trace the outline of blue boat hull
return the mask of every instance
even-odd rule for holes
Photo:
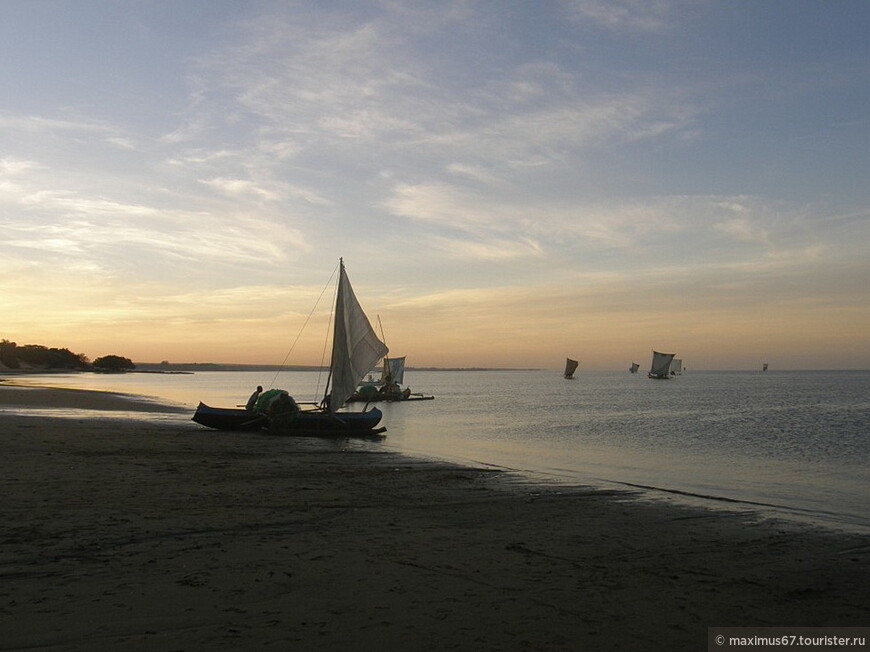
[[[323,411],[301,411],[288,422],[282,423],[278,434],[286,434],[300,436],[368,436],[383,433],[386,429],[377,427],[382,417],[382,412],[377,408],[364,412],[340,412],[333,414]],[[257,415],[240,408],[215,408],[201,402],[191,420],[207,427],[222,430],[240,431],[275,430],[266,415]]]

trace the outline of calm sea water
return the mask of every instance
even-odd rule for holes
[[[436,395],[433,401],[380,404],[388,430],[385,442],[353,444],[363,447],[374,446],[425,457],[511,469],[535,481],[642,488],[649,497],[700,502],[731,509],[747,508],[849,528],[870,529],[870,371],[773,372],[687,372],[671,381],[656,381],[626,372],[582,372],[570,382],[557,371],[406,371],[406,383],[413,391]],[[16,382],[107,390],[146,395],[194,408],[200,400],[220,407],[243,403],[257,384],[285,388],[300,401],[318,399],[325,378],[315,372],[205,372],[188,375],[127,374],[123,375],[72,374],[18,377]],[[200,428],[184,415],[177,417],[180,428]]]

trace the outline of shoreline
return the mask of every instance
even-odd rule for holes
[[[655,650],[702,649],[710,626],[863,626],[870,620],[870,537],[763,519],[754,514],[639,500],[634,492],[517,483],[505,472],[411,458],[398,453],[349,447],[344,442],[209,431],[189,421],[167,424],[152,417],[186,410],[120,394],[0,385],[0,475],[4,496],[0,509],[6,532],[0,540],[0,620],[6,648],[178,650],[249,649],[342,649]],[[143,413],[140,420],[58,419],[46,414],[46,406]]]
[[[167,404],[158,399],[124,393],[73,388],[60,388],[9,384],[7,380],[0,378],[0,416],[4,408],[13,407],[29,409],[49,409],[64,408],[103,411],[182,413],[190,412],[187,408]]]

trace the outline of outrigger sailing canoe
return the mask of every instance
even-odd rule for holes
[[[653,355],[651,368],[647,376],[652,379],[670,379],[670,366],[675,354],[662,353],[653,351]]]
[[[348,402],[365,402],[365,403],[386,401],[387,402],[433,400],[435,396],[427,396],[421,393],[412,393],[409,387],[403,388],[405,364],[406,357],[385,357],[383,361],[383,368],[381,378],[377,380],[371,379],[362,383],[352,395],[348,398]]]
[[[568,358],[567,357],[566,364],[564,374],[564,379],[574,379],[574,373],[579,365],[578,361]]]
[[[204,426],[224,430],[267,430],[272,433],[302,436],[348,436],[361,437],[374,436],[384,432],[386,428],[377,428],[383,414],[376,408],[360,411],[340,411],[363,377],[389,351],[385,344],[379,340],[354,293],[340,258],[333,333],[333,346],[329,376],[323,401],[314,409],[300,410],[294,400],[284,390],[270,390],[275,399],[254,410],[235,408],[216,408],[200,403],[192,419]]]
[[[376,429],[382,416],[381,411],[377,408],[362,412],[337,412],[334,421],[325,417],[323,410],[299,411],[293,418],[293,427],[289,429],[286,434],[301,435],[336,435],[351,434],[370,435],[382,433],[385,429]],[[257,430],[270,429],[271,420],[268,415],[255,413],[242,408],[217,408],[200,403],[193,418],[196,422],[208,427],[221,430]]]

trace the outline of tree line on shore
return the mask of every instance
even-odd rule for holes
[[[115,371],[135,369],[135,364],[128,358],[116,355],[110,355],[99,357],[92,362],[84,354],[74,353],[66,348],[57,348],[34,344],[20,345],[3,338],[0,342],[0,365],[11,370],[16,370],[32,368],[39,369],[102,370],[111,370]]]

